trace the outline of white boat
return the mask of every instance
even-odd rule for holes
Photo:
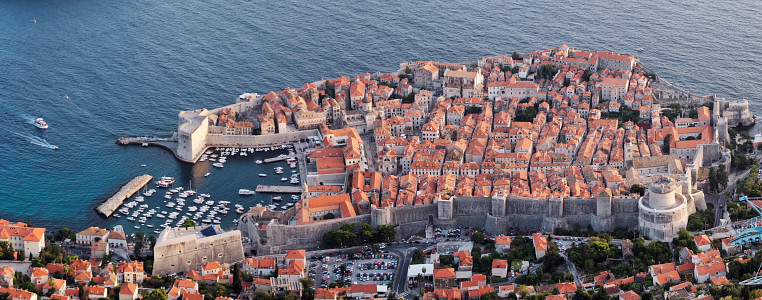
[[[215,167],[222,168],[223,166],[223,164],[221,163],[214,163],[213,166]]]
[[[267,175],[263,173],[257,174],[261,177],[266,177]]]
[[[164,198],[169,199],[173,198],[170,196],[172,195],[165,195]]]
[[[282,199],[282,197],[280,196],[275,196],[277,197],[272,197],[272,200],[275,201],[281,201]]]
[[[209,198],[210,196],[210,194],[199,194],[199,197],[205,198]]]
[[[35,118],[34,125],[37,127],[41,129],[48,129],[48,124],[42,119],[44,118],[37,118],[36,120]]]
[[[207,177],[211,174],[208,172],[206,173],[202,176]]]
[[[281,178],[282,183],[283,182],[288,181],[288,178]]]
[[[151,224],[150,224],[146,226],[149,228],[153,228],[155,226]]]
[[[238,193],[240,194],[238,195],[245,195],[243,196],[254,195],[255,193],[255,192],[251,190],[245,189],[239,189]]]
[[[138,225],[134,226],[134,229],[140,229],[140,226],[136,226]]]
[[[278,174],[283,174],[284,173],[283,170],[276,170],[275,173]]]

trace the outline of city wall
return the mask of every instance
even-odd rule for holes
[[[261,245],[258,250],[258,254],[262,255],[271,254],[283,253],[288,250],[299,249],[318,249],[321,247],[322,239],[326,232],[338,230],[344,223],[355,223],[355,226],[359,226],[364,223],[371,223],[371,216],[368,214],[354,217],[323,221],[305,225],[285,225],[273,220],[266,226],[265,233],[267,238],[266,243]]]
[[[253,148],[280,145],[296,142],[303,139],[306,139],[311,136],[321,136],[319,130],[314,129],[312,130],[308,130],[275,134],[267,135],[236,135],[214,134],[208,134],[206,138],[206,143],[207,147],[249,147]]]
[[[373,208],[370,214],[349,218],[326,221],[305,225],[285,225],[275,220],[271,221],[264,230],[258,229],[256,225],[242,222],[238,228],[254,240],[262,236],[266,243],[259,246],[259,253],[264,254],[282,253],[291,249],[315,249],[320,247],[322,238],[326,232],[339,229],[343,223],[352,222],[356,224],[369,223],[373,226],[384,225],[395,226],[399,238],[414,235],[423,235],[426,225],[432,224],[442,228],[453,228],[459,226],[483,228],[492,233],[501,234],[516,229],[527,232],[538,231],[551,232],[558,228],[571,228],[577,225],[584,228],[590,226],[597,231],[611,231],[618,227],[627,228],[638,228],[639,198],[627,197],[610,197],[606,196],[590,198],[568,197],[570,198],[552,197],[544,199],[508,196],[490,197],[454,197],[448,200],[441,200],[434,204],[398,207]]]

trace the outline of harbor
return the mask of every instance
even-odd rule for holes
[[[226,228],[234,228],[242,214],[248,211],[253,207],[260,206],[272,211],[283,211],[292,208],[301,198],[302,171],[300,167],[302,160],[297,158],[299,151],[292,143],[265,147],[254,148],[244,147],[213,147],[206,150],[195,164],[182,164],[176,169],[166,169],[159,165],[138,163],[143,172],[153,175],[153,180],[146,189],[125,199],[122,205],[114,207],[114,211],[104,220],[109,226],[122,225],[128,233],[142,232],[157,234],[164,228],[181,226],[189,218],[197,224],[216,224]],[[238,175],[251,172],[260,174],[254,183],[249,177]],[[268,192],[257,193],[258,185],[267,186]],[[162,151],[149,148],[139,150],[151,152]],[[275,158],[270,164],[263,162]]]
[[[285,186],[261,185],[257,185],[255,192],[260,193],[278,193],[293,194],[297,194],[302,192],[302,186]]]
[[[136,177],[120,188],[120,190],[96,208],[99,213],[108,218],[123,204],[125,200],[132,196],[141,189],[153,179],[153,176],[145,174]]]

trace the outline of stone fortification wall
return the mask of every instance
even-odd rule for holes
[[[609,197],[587,198],[554,198],[540,199],[508,196],[504,198],[470,197],[455,197],[432,204],[400,207],[373,208],[370,214],[357,217],[320,222],[307,225],[283,225],[275,221],[267,226],[266,235],[261,232],[255,236],[267,236],[267,243],[259,249],[267,249],[261,254],[280,253],[290,249],[307,248],[318,248],[323,235],[330,230],[336,230],[345,222],[368,223],[374,226],[383,225],[394,225],[400,236],[409,236],[415,234],[422,234],[425,227],[431,221],[436,227],[449,228],[460,226],[484,228],[493,233],[503,233],[511,229],[517,229],[525,231],[552,231],[557,228],[570,228],[577,224],[582,227],[592,226],[596,231],[611,231],[617,227],[630,228],[638,228],[638,198],[617,198]],[[238,226],[245,232],[257,231],[256,225],[247,224]]]
[[[274,221],[267,225],[266,229],[267,243],[263,245],[258,249],[258,253],[263,255],[270,254],[282,253],[288,250],[299,249],[315,249],[320,248],[323,235],[329,231],[336,230],[346,223],[355,223],[356,225],[366,223],[371,224],[371,215],[367,214],[359,216],[318,222],[305,225],[285,225]]]
[[[242,262],[244,258],[244,254],[241,239],[241,233],[238,231],[230,231],[215,236],[197,240],[193,239],[181,242],[158,245],[154,248],[154,257],[155,257],[153,273],[161,276],[173,273],[177,273],[186,272],[190,270],[200,270],[203,264],[208,262],[215,261],[232,264]]]
[[[314,129],[310,130],[283,133],[268,135],[237,135],[209,134],[206,138],[206,143],[207,147],[263,147],[275,145],[281,145],[295,142],[301,139],[305,139],[311,136],[321,136],[319,130]]]

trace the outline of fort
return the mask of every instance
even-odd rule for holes
[[[161,276],[173,273],[185,272],[192,269],[197,270],[201,269],[202,265],[208,262],[217,261],[221,263],[235,263],[244,261],[244,254],[240,232],[236,230],[225,232],[217,225],[212,226],[200,226],[185,228],[167,228],[161,232],[154,248],[154,268],[153,273]]]

